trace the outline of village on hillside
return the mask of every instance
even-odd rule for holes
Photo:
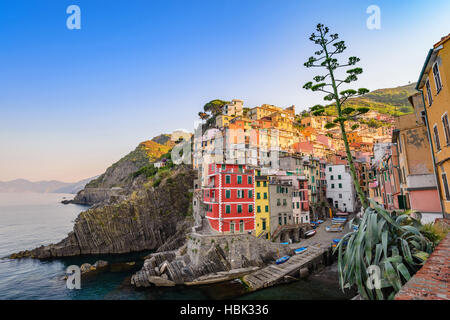
[[[326,124],[335,120],[333,115],[314,116],[311,112],[296,113],[295,106],[284,108],[266,104],[250,108],[244,107],[244,101],[235,99],[230,102],[214,101],[210,102],[211,115],[200,111],[199,116],[204,120],[193,135],[192,160],[193,168],[198,170],[198,178],[194,184],[193,207],[199,230],[214,234],[250,233],[257,237],[279,242],[294,242],[306,237],[306,232],[325,219],[359,213],[362,209],[352,179],[340,129],[327,128]],[[448,162],[450,137],[447,111],[448,93],[444,75],[450,64],[448,48],[438,49],[450,39],[449,35],[437,43],[424,65],[414,93],[408,97],[412,112],[395,116],[381,113],[374,109],[345,124],[348,141],[361,188],[365,195],[388,210],[411,209],[421,212],[423,222],[431,222],[450,212],[450,195],[445,172],[450,170]]]

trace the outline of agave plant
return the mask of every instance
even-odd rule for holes
[[[339,279],[342,290],[355,286],[363,299],[377,300],[392,299],[404,284],[418,271],[434,248],[434,244],[421,233],[420,213],[394,212],[390,213],[381,207],[373,200],[369,200],[375,208],[367,208],[362,217],[357,223],[358,229],[343,236],[335,249],[338,253],[338,265]],[[380,286],[373,286],[368,270],[372,271],[375,265],[380,271]],[[355,222],[351,220],[350,227]]]

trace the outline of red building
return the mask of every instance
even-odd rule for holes
[[[255,227],[255,208],[254,185],[254,169],[247,169],[245,165],[229,164],[213,164],[208,165],[208,184],[203,187],[203,201],[206,206],[206,216],[212,228],[221,233],[230,233],[254,231]]]

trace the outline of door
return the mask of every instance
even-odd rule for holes
[[[266,230],[266,221],[264,218],[262,221],[262,230]]]
[[[235,226],[234,222],[231,222],[230,225],[230,232],[233,233],[235,232]]]
[[[239,227],[239,229],[241,233],[244,232],[244,224],[243,220],[240,220]]]

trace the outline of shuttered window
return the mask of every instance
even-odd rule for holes
[[[438,93],[440,92],[442,88],[442,84],[440,75],[438,65],[436,62],[433,66],[433,74],[435,82],[437,94]]]
[[[442,173],[442,180],[445,193],[446,200],[449,201],[450,201],[450,194],[447,178],[446,173]]]
[[[450,143],[450,131],[448,118],[448,114],[446,114],[442,117],[442,121],[445,135],[446,139],[446,144],[449,145]]]
[[[433,101],[432,96],[430,84],[428,79],[426,82],[426,89],[428,102],[429,106],[431,106]]]
[[[433,129],[434,133],[435,144],[436,146],[436,151],[440,151],[441,149],[441,147],[439,137],[438,129],[437,125],[434,125]]]

